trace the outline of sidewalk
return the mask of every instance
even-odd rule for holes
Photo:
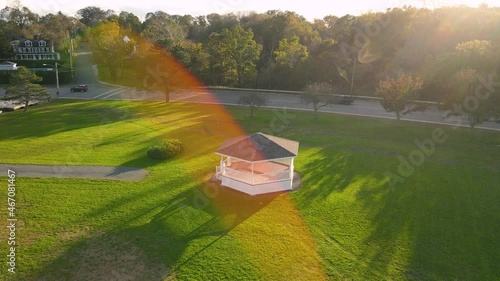
[[[0,170],[4,170],[6,175],[8,169],[15,171],[17,177],[55,178],[74,178],[97,179],[120,180],[138,181],[146,177],[149,171],[140,168],[124,167],[100,166],[73,166],[51,165],[29,165],[7,164],[0,164]]]

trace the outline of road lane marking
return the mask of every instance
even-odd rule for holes
[[[176,100],[183,100],[194,97],[202,95],[201,93],[196,93],[198,94],[187,95],[189,96],[183,96],[179,98],[173,98]],[[178,95],[177,93],[176,95]]]
[[[97,98],[105,95],[115,91],[118,91],[124,88],[116,88],[114,89],[113,89],[104,93],[93,97],[93,99],[97,99]]]
[[[106,99],[110,97],[118,94],[123,92],[127,90],[126,88],[123,89],[117,92],[111,94],[102,98],[102,99]]]
[[[60,96],[60,99],[70,99],[85,100],[90,100],[91,98],[78,97],[64,96]]]

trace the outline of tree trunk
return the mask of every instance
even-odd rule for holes
[[[23,113],[26,113],[28,109],[29,104],[29,100],[28,99],[25,103],[25,105]]]
[[[121,78],[123,67],[123,58],[120,63],[120,66],[118,70],[118,78]]]
[[[250,117],[253,118],[254,116],[254,107],[252,106],[250,106]]]
[[[170,93],[169,89],[166,89],[164,93],[165,95],[165,102],[168,103],[170,102]]]
[[[109,63],[105,64],[107,65],[108,73],[111,80],[112,78],[111,68]]]
[[[476,125],[476,121],[474,117],[472,116],[468,116],[469,126],[470,126],[470,130],[473,131]]]

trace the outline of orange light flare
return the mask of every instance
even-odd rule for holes
[[[212,205],[228,231],[237,238],[243,249],[257,264],[263,275],[270,278],[285,278],[309,280],[326,280],[320,256],[315,249],[314,241],[292,199],[288,193],[267,195],[256,197],[239,194],[235,196],[220,191],[218,196],[209,198]],[[137,47],[137,53],[131,57],[135,77],[138,84],[136,88],[143,94],[141,100],[149,101],[148,94],[157,96],[159,92],[174,92],[175,105],[165,111],[167,115],[171,111],[182,111],[186,119],[174,121],[180,122],[182,128],[175,133],[174,137],[181,139],[190,150],[184,157],[206,157],[214,154],[213,173],[218,162],[214,152],[224,140],[238,136],[243,136],[248,134],[211,92],[203,88],[203,84],[183,65],[168,52],[140,36],[129,31],[121,30],[121,36],[127,35]],[[157,116],[152,113],[143,112],[141,117],[152,119],[164,118],[168,120],[169,116]],[[241,148],[251,153],[260,153],[255,144],[249,144]],[[164,122],[166,126],[172,126],[172,121]],[[193,178],[200,175],[193,172]],[[276,268],[281,269],[277,273]]]

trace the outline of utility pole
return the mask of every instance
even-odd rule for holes
[[[71,74],[72,78],[74,78],[73,67],[73,51],[74,53],[73,47],[73,43],[70,32],[68,31],[67,31],[69,42],[70,40],[70,45],[68,51],[70,59],[70,66]]]
[[[58,63],[56,62],[54,65],[55,66],[56,76],[56,91],[57,97],[58,99],[60,95],[59,78],[58,67]],[[47,66],[51,66],[53,65],[48,64],[43,63],[45,64],[42,65]]]
[[[55,65],[56,73],[56,83],[57,90],[56,92],[58,100],[60,95],[59,81],[58,68],[58,64],[56,61]]]
[[[352,75],[351,83],[351,87],[350,94],[352,98],[353,93],[354,81],[356,66],[357,62],[357,58],[354,58],[354,63]]]

